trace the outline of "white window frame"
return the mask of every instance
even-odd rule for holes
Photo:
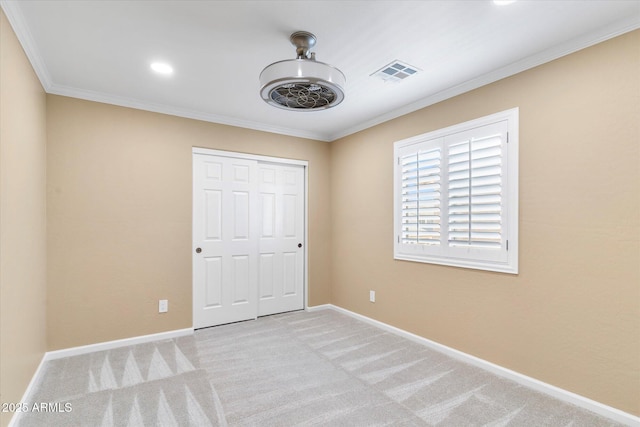
[[[514,108],[473,120],[399,141],[394,143],[394,259],[444,265],[514,274],[518,274],[518,191],[519,133],[519,108]],[[449,245],[447,207],[446,187],[440,193],[440,239],[437,245],[414,243],[410,244],[402,243],[402,173],[401,158],[407,154],[440,147],[443,159],[441,169],[446,165],[447,149],[457,135],[473,135],[474,129],[485,129],[494,125],[507,130],[503,136],[502,153],[501,224],[501,242],[499,248],[491,249],[473,247],[465,248]],[[447,186],[448,170],[442,172],[441,188]]]

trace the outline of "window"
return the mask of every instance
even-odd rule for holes
[[[422,262],[518,274],[518,109],[516,108],[394,143],[394,259]]]

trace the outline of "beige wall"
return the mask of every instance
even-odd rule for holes
[[[1,363],[1,401],[19,401],[45,349],[45,319],[49,350],[191,327],[191,146],[309,160],[309,206],[310,306],[331,302],[636,415],[640,414],[640,129],[640,49],[640,35],[637,31],[329,144],[213,124],[51,95],[45,96],[3,14],[0,23],[0,219]],[[517,106],[520,110],[520,274],[516,276],[393,260],[392,151],[394,141]],[[170,299],[170,312],[157,314],[157,299]],[[368,289],[377,290],[377,303],[368,303]],[[45,224],[45,169],[47,210]]]
[[[331,301],[335,304],[636,415],[640,414],[640,130],[640,31],[635,31],[512,77],[342,139],[332,143],[332,204],[333,256]],[[512,275],[393,260],[392,158],[394,141],[514,107],[520,107],[520,275]],[[368,303],[368,290],[377,290],[377,303]]]
[[[45,93],[4,14],[0,10],[0,379],[0,402],[19,402],[46,350],[46,327],[45,323],[46,307],[46,196]],[[11,414],[1,413],[0,425],[8,424]]]
[[[192,186],[192,146],[305,160],[309,160],[309,305],[329,303],[330,213],[329,184],[330,145],[326,143],[237,128],[52,95],[47,96],[48,127],[48,290],[48,348],[52,350],[184,328],[192,327],[191,236]],[[169,313],[158,315],[158,299],[169,299]]]

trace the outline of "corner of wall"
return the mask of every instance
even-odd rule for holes
[[[0,11],[0,252],[0,357],[2,361],[0,368],[0,394],[2,403],[20,402],[46,351],[46,173],[46,108],[45,93],[4,12]],[[9,425],[12,414],[3,412],[0,416],[0,425]]]

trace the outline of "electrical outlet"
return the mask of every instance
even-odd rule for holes
[[[370,302],[375,303],[375,292],[374,290],[370,290],[370,293],[369,298]]]
[[[159,300],[159,303],[158,307],[159,313],[164,313],[168,312],[168,300]]]

